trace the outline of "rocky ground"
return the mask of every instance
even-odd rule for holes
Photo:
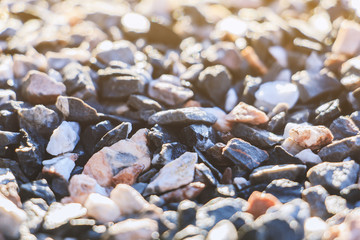
[[[333,0],[225,0],[203,1],[155,0],[133,1],[114,0],[102,1],[64,0],[1,0],[0,8],[0,239],[56,239],[140,239],[273,240],[360,239],[360,185],[359,181],[360,141],[360,2]]]

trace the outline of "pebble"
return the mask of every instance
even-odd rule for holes
[[[118,240],[123,239],[133,240],[140,239],[149,240],[153,239],[154,233],[158,232],[158,225],[156,221],[151,219],[145,218],[141,219],[128,219],[117,223],[111,226],[108,231],[110,236],[114,239]]]
[[[322,162],[321,158],[310,149],[305,149],[295,155],[295,157],[301,160],[304,164],[309,163],[314,164],[318,164]]]
[[[179,135],[180,139],[188,146],[193,146],[200,150],[201,151],[206,151],[211,147],[213,146],[215,141],[216,141],[216,134],[214,130],[211,126],[207,126],[203,124],[193,124],[188,126],[187,126],[182,129]]]
[[[195,164],[198,158],[196,153],[186,152],[178,158],[165,165],[160,171],[158,176],[153,180],[149,183],[143,195],[147,195],[156,193],[160,193],[176,189],[192,182],[194,178]]]
[[[66,88],[64,84],[60,82],[58,82],[54,79],[45,74],[35,70],[31,70],[25,77],[22,86],[22,94],[26,100],[33,104],[51,104],[55,103],[57,97],[65,94]]]
[[[253,125],[257,125],[265,123],[269,121],[269,119],[265,113],[252,106],[247,104],[243,102],[241,102],[237,105],[236,105],[226,117],[226,121],[233,122],[248,123]]]
[[[225,66],[220,65],[216,65],[209,67],[205,68],[200,74],[198,80],[198,87],[208,95],[210,99],[214,101],[217,104],[221,104],[225,99],[226,94],[230,88],[231,84],[231,77]]]
[[[358,146],[360,145],[360,137],[358,136],[352,136],[354,137],[350,137],[335,141],[323,148],[318,152],[318,156],[325,162],[338,162],[343,160],[347,157],[356,157],[356,154],[358,150]]]
[[[315,115],[314,124],[326,124],[331,122],[335,119],[341,115],[340,104],[339,98],[334,100],[330,101],[321,105],[317,108],[315,110]]]
[[[20,198],[18,194],[18,185],[16,181],[15,177],[11,170],[8,168],[0,168],[0,194],[1,194],[5,197],[13,202],[16,206],[21,207],[22,205]]]
[[[257,167],[269,157],[266,151],[260,149],[254,146],[249,143],[238,138],[233,138],[228,142],[226,146],[223,150],[223,155],[231,160],[234,164],[239,165],[245,169],[249,171],[250,171]]]
[[[250,196],[248,200],[248,204],[247,212],[252,214],[254,218],[255,219],[266,213],[267,209],[271,207],[276,205],[281,204],[279,200],[276,197],[269,193],[263,193],[256,191],[254,191]]]
[[[176,190],[171,191],[162,195],[161,196],[161,197],[164,201],[168,203],[175,202],[181,202],[181,201],[189,199],[190,200],[194,199],[204,190],[206,186],[204,183],[198,182],[193,182],[183,187],[182,187]]]
[[[340,116],[332,122],[329,128],[333,135],[335,140],[338,140],[357,135],[360,131],[359,129],[351,119],[352,118],[341,116]]]
[[[88,122],[96,122],[99,118],[97,114],[97,111],[93,108],[80,99],[75,97],[59,96],[57,99],[55,104],[57,109],[62,113],[66,121]]]
[[[354,22],[355,21],[343,20],[341,24],[335,41],[332,47],[332,52],[337,53],[345,54],[351,56],[355,55],[358,52],[359,48],[358,40],[360,40],[360,25]],[[350,40],[349,36],[353,36]]]
[[[305,177],[306,167],[305,165],[293,164],[285,164],[281,165],[272,165],[259,167],[255,169],[254,170],[250,175],[249,177],[252,184],[261,183],[269,183],[274,180],[283,178],[288,179],[294,181],[299,181],[303,179]]]
[[[307,173],[307,177],[312,185],[320,185],[325,187],[330,193],[334,192],[338,193],[343,189],[357,182],[357,178],[359,171],[359,165],[355,161],[351,160],[352,161],[340,162],[334,162],[336,163],[328,162],[324,162],[317,165],[309,169]]]
[[[130,107],[132,107],[137,110],[153,110],[158,111],[162,110],[162,106],[156,101],[150,98],[143,95],[134,95],[136,94],[129,96],[127,103]]]
[[[343,211],[347,209],[347,201],[343,198],[339,196],[335,195],[331,195],[325,198],[325,204],[327,211],[327,212],[334,215]]]
[[[320,185],[318,185],[305,189],[302,193],[303,199],[308,202],[311,210],[311,215],[313,216],[317,216],[325,220],[330,217],[330,215],[326,208],[325,201],[326,199],[329,195],[325,188]]]
[[[157,166],[163,166],[167,164],[180,156],[187,151],[187,147],[184,145],[180,143],[176,142],[171,142],[173,143],[167,143],[163,144],[159,153],[154,155],[152,161],[152,165]]]
[[[23,201],[33,198],[41,198],[45,200],[49,205],[54,202],[56,201],[55,196],[53,192],[50,188],[47,181],[44,179],[39,179],[41,180],[37,180],[20,185],[20,196]]]
[[[113,42],[106,40],[97,45],[96,49],[95,50],[96,58],[100,61],[105,64],[109,64],[112,61],[121,61],[130,65],[134,64],[134,54],[136,50],[136,48],[131,42],[124,40]]]
[[[64,153],[66,154],[51,159],[49,160],[44,160],[42,163],[44,167],[43,166],[42,172],[44,173],[55,174],[55,175],[63,177],[66,181],[68,181],[70,177],[70,175],[75,166],[75,161],[77,160],[78,156],[77,154],[73,153]]]
[[[140,164],[132,164],[134,165],[124,168],[117,173],[112,179],[112,185],[122,184],[133,185],[136,181],[139,175],[140,175],[144,168],[144,165]]]
[[[118,206],[117,205],[113,200],[107,197],[97,193],[90,193],[86,200],[84,204],[84,206],[87,210],[87,214],[88,216],[93,218],[101,223],[112,222],[118,219],[119,218],[121,213]]]
[[[255,101],[255,106],[259,108],[264,107],[270,110],[272,110],[276,105],[280,103],[284,103],[288,104],[290,110],[295,105],[299,98],[300,93],[296,85],[291,83],[287,83],[282,81],[275,81],[273,82],[269,82],[261,84],[259,89],[255,93],[256,103]]]
[[[237,231],[234,225],[228,220],[222,220],[216,224],[209,232],[206,238],[206,240],[234,240],[238,239],[237,236]]]
[[[51,136],[48,144],[46,148],[46,151],[50,154],[54,156],[56,156],[60,154],[69,152],[73,151],[77,143],[79,142],[80,138],[79,133],[80,135],[80,127],[79,123],[75,122],[71,122],[63,121],[60,125],[60,126],[56,128]]]
[[[5,89],[0,89],[0,105],[1,105],[7,102],[8,101],[12,100],[16,100],[16,94],[13,90]]]
[[[301,198],[301,194],[303,191],[303,187],[300,183],[296,182],[286,179],[275,179],[267,186],[264,192],[269,193],[276,197],[281,203],[286,203],[298,198]]]
[[[105,147],[93,155],[88,161],[84,167],[83,173],[88,175],[96,179],[98,183],[102,186],[107,187],[111,186],[113,178],[122,168],[131,166],[134,164],[144,165],[144,171],[149,169],[151,161],[146,137],[148,130],[144,129],[140,129],[129,139],[120,140],[109,147]]]
[[[360,198],[360,186],[357,182],[356,184],[353,184],[341,190],[340,193],[341,196],[346,199],[346,201],[350,203],[354,203],[358,201]]]
[[[299,145],[304,148],[309,148],[312,150],[316,150],[321,148],[331,143],[333,139],[333,136],[330,130],[324,126],[298,126],[290,129],[289,133],[289,137],[293,139]]]
[[[161,111],[151,116],[148,121],[149,124],[152,125],[156,123],[160,125],[179,125],[200,124],[206,124],[210,125],[214,124],[217,120],[215,116],[205,111],[201,108],[195,107],[191,107],[189,108],[181,108]]]
[[[132,130],[132,124],[129,122],[123,122],[114,128],[110,130],[102,136],[96,144],[95,147],[95,151],[99,151],[100,150],[104,147],[110,146],[121,140],[128,138],[128,136]]]

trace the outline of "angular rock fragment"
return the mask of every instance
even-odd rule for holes
[[[167,164],[175,159],[179,157],[187,151],[187,147],[186,146],[182,144],[177,142],[172,142],[174,143],[167,143],[163,144],[159,153],[153,156],[152,163],[152,165],[157,166],[163,166]]]
[[[340,99],[336,99],[329,102],[325,103],[321,105],[317,108],[315,110],[315,116],[314,123],[318,125],[321,124],[326,124],[332,121],[341,115],[340,103]]]
[[[255,219],[264,214],[265,214],[267,209],[275,205],[281,204],[279,200],[271,194],[267,193],[261,193],[257,191],[254,191],[250,196],[248,200],[249,205],[246,211],[250,213],[254,216],[254,220]]]
[[[183,128],[180,133],[180,138],[187,146],[191,147],[193,146],[197,148],[201,151],[205,151],[214,145],[214,143],[216,140],[216,135],[214,130],[211,126],[207,126],[203,124],[193,124]]]
[[[65,119],[65,120],[69,121],[86,122],[96,122],[99,118],[96,110],[84,102],[80,99],[74,97],[70,97],[60,96],[57,99],[55,104],[58,110],[61,111]]]
[[[20,134],[20,133],[5,131],[1,131],[0,129],[0,146],[3,147],[11,145],[15,145],[19,144],[21,135]]]
[[[327,145],[332,142],[333,138],[331,131],[327,128],[323,126],[298,126],[290,129],[289,133],[289,137],[293,139],[299,145],[304,148],[309,148],[313,150],[316,150],[321,148]]]
[[[339,140],[344,138],[353,136],[357,135],[360,131],[359,129],[351,119],[347,117],[345,117],[341,116],[334,120],[330,126],[330,129],[333,135],[335,140]]]
[[[23,184],[20,187],[20,194],[21,198],[23,201],[27,200],[31,198],[41,198],[43,199],[49,204],[56,201],[55,196],[51,189],[50,189],[48,184],[46,180],[44,179],[40,179],[42,180],[38,180],[31,182]]]
[[[99,151],[100,150],[104,147],[106,146],[110,146],[119,141],[123,139],[126,139],[132,130],[132,126],[131,123],[127,122],[123,122],[103,135],[102,137],[95,146],[95,151]]]
[[[301,198],[301,194],[303,190],[303,186],[300,183],[296,182],[286,179],[278,179],[274,180],[266,187],[265,192],[274,195],[280,202],[284,203],[289,202],[297,198]]]
[[[111,222],[115,221],[119,218],[121,213],[118,207],[115,202],[111,199],[100,194],[96,193],[90,193],[90,194],[87,198],[84,204],[84,206],[87,210],[87,215],[102,223]]]
[[[129,106],[134,108],[137,110],[151,110],[160,111],[162,108],[160,104],[156,101],[152,99],[142,95],[131,95],[128,100],[127,103]]]
[[[70,175],[75,166],[75,162],[78,158],[78,154],[72,153],[64,153],[66,154],[50,159],[51,160],[46,160],[42,162],[43,166],[44,166],[42,170],[43,173],[47,173],[51,175],[56,175],[61,177],[68,181],[70,177]]]
[[[319,151],[318,156],[325,162],[338,162],[343,160],[347,157],[356,157],[358,152],[359,152],[360,138],[359,136],[352,136],[354,137],[350,137],[335,141],[332,143],[323,148]]]
[[[265,123],[269,121],[269,119],[267,115],[263,112],[259,110],[254,107],[243,102],[241,102],[237,105],[236,105],[226,117],[225,119],[230,122],[235,122],[246,123],[254,125],[257,125]]]
[[[131,166],[124,168],[117,173],[112,179],[112,185],[122,184],[133,185],[136,181],[141,172],[144,170],[145,166],[141,164],[136,164],[136,163]]]

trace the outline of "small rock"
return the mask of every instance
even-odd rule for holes
[[[210,114],[214,115],[217,119],[217,120],[214,125],[211,126],[216,130],[223,132],[228,132],[232,129],[231,128],[232,123],[226,120],[226,113],[221,109],[217,107],[212,107],[214,108],[201,108],[205,111]]]
[[[301,160],[304,164],[309,163],[314,164],[318,164],[322,162],[321,158],[316,154],[313,153],[311,149],[305,149],[295,155],[294,156]]]
[[[314,124],[326,124],[331,122],[335,119],[341,115],[340,103],[339,99],[335,99],[335,100],[330,101],[321,105],[317,108],[315,110],[315,115]]]
[[[214,66],[208,67],[201,72],[199,76],[198,83],[199,88],[203,90],[209,97],[209,98],[215,102],[215,103],[220,104],[225,100],[224,98],[231,85],[231,77],[229,73],[224,66],[220,65],[216,65]]]
[[[349,91],[353,91],[360,87],[360,77],[355,74],[352,74],[345,76],[342,78],[341,77],[340,83]]]
[[[84,204],[84,206],[87,210],[87,215],[102,223],[111,222],[112,222],[116,220],[120,217],[120,213],[121,213],[116,203],[111,199],[100,194],[96,193],[90,193]]]
[[[328,227],[325,221],[318,217],[312,217],[305,220],[304,229],[306,239],[321,239],[324,233],[327,229]]]
[[[330,126],[330,129],[333,135],[335,140],[339,140],[344,138],[353,136],[357,135],[360,131],[359,129],[351,119],[352,118],[341,116],[334,120]]]
[[[131,42],[124,40],[113,42],[106,40],[97,45],[96,49],[95,50],[96,58],[102,62],[103,63],[107,65],[112,61],[121,61],[131,65],[134,64],[134,53],[136,52],[136,48]]]
[[[213,174],[209,167],[208,167],[203,163],[199,163],[195,165],[195,179],[206,184],[210,184],[209,183],[214,186],[218,185],[218,181]]]
[[[290,138],[291,138],[298,144],[302,147],[305,148],[309,148],[312,150],[316,150],[321,148],[331,143],[333,139],[333,136],[330,130],[324,126],[297,126],[299,127],[294,127],[290,129],[289,134]]]
[[[191,107],[189,108],[181,108],[162,111],[156,113],[149,118],[148,122],[152,125],[156,123],[160,125],[168,125],[172,124],[174,125],[179,124],[177,125],[186,124],[206,124],[213,125],[216,121],[216,117],[213,115],[206,112],[200,108],[196,107]]]
[[[241,166],[245,169],[249,171],[257,167],[263,162],[268,159],[268,155],[267,152],[260,149],[254,146],[249,143],[238,138],[233,138],[228,142],[226,146],[223,150],[223,155],[231,160],[233,163]]]
[[[201,151],[205,151],[214,145],[214,143],[216,140],[216,135],[214,130],[211,126],[207,126],[203,124],[193,124],[183,128],[180,133],[180,138],[186,145],[190,147],[193,146],[197,148]]]
[[[319,185],[305,189],[302,193],[303,199],[309,203],[311,211],[311,215],[313,216],[317,216],[325,220],[329,217],[330,217],[330,215],[327,210],[325,203],[325,200],[329,195],[325,188],[320,185]]]
[[[38,231],[41,226],[42,223],[48,209],[48,205],[47,204],[43,199],[39,198],[34,198],[27,201],[23,203],[23,208],[27,215],[26,225],[29,229],[31,233],[34,233]]]
[[[283,178],[288,179],[293,181],[297,181],[301,180],[305,177],[306,167],[305,165],[289,164],[283,164],[285,165],[265,166],[259,167],[254,170],[250,175],[250,180],[252,184],[261,183],[265,182],[268,183],[275,179],[279,179]]]
[[[7,89],[0,89],[0,105],[1,105],[11,100],[16,100],[16,94],[13,90]]]
[[[291,164],[303,164],[303,163],[299,158],[295,157],[281,146],[275,146],[274,149],[269,151],[269,158],[266,162],[267,165],[272,165]]]
[[[301,198],[301,194],[303,190],[303,189],[302,185],[297,182],[292,181],[287,179],[275,179],[266,187],[265,192],[271,194],[277,198],[280,202],[284,203],[289,202],[297,198]]]
[[[58,82],[54,79],[45,74],[35,70],[31,70],[26,76],[22,85],[22,95],[25,99],[33,104],[51,104],[55,103],[56,99],[59,95],[64,95],[66,89],[64,83]]]
[[[154,220],[145,218],[143,219],[128,219],[117,223],[111,226],[108,231],[109,235],[114,239],[120,240],[121,239],[126,239],[133,240],[140,239],[149,240],[153,239],[153,235],[158,231],[158,223]]]
[[[360,41],[360,26],[356,22],[347,20],[343,20],[343,21],[340,26],[336,39],[332,47],[332,52],[344,54],[352,56],[358,53],[360,45],[359,46],[358,41]]]
[[[281,112],[272,117],[268,123],[267,130],[271,132],[277,133],[282,131],[284,129],[286,122],[286,114],[285,112]]]
[[[206,238],[206,240],[234,240],[238,239],[237,235],[237,231],[234,225],[228,220],[222,220],[216,224],[209,232]]]
[[[98,151],[102,149],[103,147],[110,146],[121,140],[126,139],[132,130],[132,126],[131,123],[127,122],[123,122],[103,135],[102,137],[95,146],[95,151]]]
[[[171,191],[162,195],[161,196],[161,197],[164,201],[168,203],[175,202],[180,202],[187,199],[191,200],[196,198],[204,189],[206,185],[200,182],[194,182],[187,185],[176,190]]]
[[[250,196],[248,200],[249,205],[246,211],[250,213],[254,216],[254,220],[260,216],[266,213],[267,209],[271,207],[282,203],[274,196],[271,194],[267,193],[263,193],[256,191],[254,191]]]
[[[16,206],[20,207],[22,206],[20,198],[18,194],[18,185],[16,181],[15,177],[12,172],[9,168],[0,168],[0,194],[1,194],[5,197],[13,202]]]
[[[48,184],[46,180],[44,179],[40,179],[42,180],[38,180],[31,182],[23,184],[20,187],[20,195],[22,200],[24,201],[33,198],[41,198],[43,199],[49,204],[56,201],[55,196],[51,189],[50,189]]]
[[[133,185],[136,181],[138,177],[143,170],[144,169],[144,165],[138,164],[132,164],[134,165],[125,168],[119,171],[112,179],[112,185],[122,184]]]
[[[226,120],[230,122],[234,122],[247,123],[254,125],[257,125],[265,123],[269,121],[269,119],[265,113],[259,110],[254,107],[243,102],[241,102],[237,105],[236,105],[234,109],[232,109],[230,113],[226,116]]]
[[[307,178],[308,178],[312,185],[320,185],[325,187],[330,193],[334,192],[338,193],[343,189],[357,182],[357,178],[359,171],[359,165],[355,161],[351,160],[351,161],[331,163],[333,162],[327,162],[321,163],[315,166],[308,170],[307,174]]]
[[[198,207],[196,203],[192,201],[188,200],[184,200],[179,203],[177,211],[178,215],[177,220],[178,229],[181,230],[188,226],[189,225],[195,225],[196,215]]]
[[[234,88],[230,88],[227,93],[225,102],[224,107],[226,111],[230,111],[235,108],[235,107],[238,102],[238,98],[236,90]]]
[[[73,153],[64,153],[66,154],[50,159],[51,160],[46,160],[42,162],[43,166],[44,166],[42,170],[43,173],[55,174],[55,175],[63,177],[66,181],[68,181],[70,177],[70,175],[75,166],[75,161],[77,160],[78,156],[77,154]]]
[[[80,127],[79,123],[75,122],[71,122],[63,121],[58,128],[56,128],[51,136],[48,144],[46,148],[46,151],[52,155],[56,156],[60,154],[73,151],[76,145],[80,139],[79,135],[80,133]]]
[[[353,184],[345,188],[340,191],[340,195],[344,198],[350,203],[354,203],[358,201],[359,201],[360,197],[360,184]]]
[[[20,133],[11,132],[7,131],[1,131],[0,129],[0,146],[3,147],[11,145],[18,145],[20,141],[20,137],[21,137]]]
[[[118,184],[111,192],[110,194],[110,198],[114,201],[119,208],[122,215],[129,215],[142,212],[143,211],[147,209],[150,205],[142,196],[142,195],[133,188],[131,186],[124,184]]]
[[[91,157],[85,165],[83,173],[95,178],[100,185],[106,187],[111,186],[113,178],[122,168],[131,166],[134,164],[144,165],[144,171],[148,170],[151,162],[149,150],[147,146],[147,141],[146,137],[148,130],[146,129],[140,129],[129,139],[120,140],[109,147],[105,147]]]
[[[86,122],[94,122],[98,121],[99,118],[97,114],[97,111],[93,108],[80,99],[75,97],[71,97],[59,96],[57,99],[55,104],[57,109],[62,113],[65,119],[65,120],[69,121]]]
[[[299,91],[296,85],[291,83],[287,83],[282,81],[275,81],[271,82],[263,83],[257,91],[256,90],[255,96],[256,100],[255,105],[257,107],[265,107],[270,110],[274,108],[277,104],[282,103],[287,103],[290,109],[295,105],[298,100],[299,96]]]
[[[160,193],[175,189],[187,184],[191,182],[194,178],[195,164],[197,161],[197,154],[195,153],[186,152],[178,158],[169,163],[163,167],[160,171],[158,176],[152,181],[150,183],[147,187],[144,194],[147,195],[156,193]]]
[[[177,142],[178,140],[175,134],[170,127],[161,126],[157,124],[156,125],[152,127],[148,133],[148,136],[147,136],[151,143],[153,145],[157,148],[161,148],[163,144],[168,143]]]
[[[347,203],[345,199],[339,196],[335,195],[329,195],[331,196],[327,196],[325,200],[325,205],[328,213],[333,214],[335,214],[334,215],[343,211],[346,209],[347,209]]]
[[[318,156],[325,162],[337,162],[341,161],[347,157],[356,157],[359,150],[360,142],[360,137],[358,136],[352,136],[354,137],[350,137],[335,141],[332,143],[323,148],[318,152]]]
[[[151,110],[160,111],[162,108],[160,104],[156,101],[152,99],[142,95],[131,95],[128,99],[127,104],[131,107],[136,109],[137,110]]]
[[[167,143],[163,144],[159,153],[155,155],[154,156],[152,160],[152,165],[157,166],[163,166],[167,164],[180,156],[187,151],[187,147],[186,146],[182,144],[177,142],[172,142],[174,143]]]

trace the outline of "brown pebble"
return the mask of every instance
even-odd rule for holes
[[[248,206],[247,212],[251,213],[254,217],[254,219],[255,219],[262,215],[266,213],[267,209],[271,207],[282,203],[276,198],[276,197],[269,193],[262,193],[258,191],[254,191],[250,196],[248,200],[249,205]]]
[[[164,201],[168,203],[173,202],[179,202],[186,199],[191,199],[189,200],[196,198],[202,191],[205,187],[205,184],[204,184],[200,182],[192,182],[186,186],[170,192],[163,194],[161,197]]]
[[[263,112],[254,107],[243,102],[241,102],[226,116],[226,120],[231,122],[235,122],[248,123],[253,125],[257,125],[265,123],[269,121],[269,119],[267,115]]]
[[[112,178],[113,187],[114,186],[116,186],[118,184],[124,184],[133,185],[136,181],[138,177],[145,167],[143,164],[135,164],[131,166],[123,169],[117,174]]]

